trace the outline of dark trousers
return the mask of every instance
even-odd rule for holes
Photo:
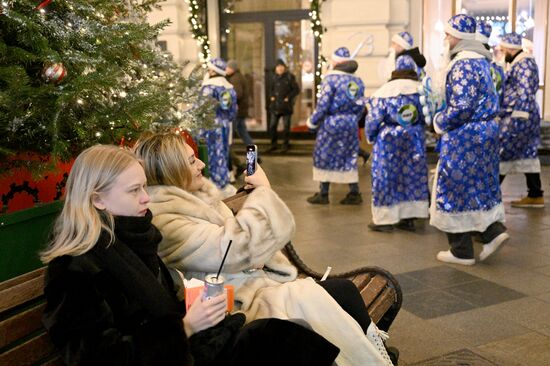
[[[479,235],[480,239],[483,244],[488,244],[499,235],[506,231],[506,227],[500,222],[494,222],[483,232],[448,233],[447,234],[449,244],[451,247],[451,252],[455,257],[463,259],[473,259],[474,257],[472,235]]]
[[[336,278],[334,279],[327,279],[326,281],[318,282],[318,284],[326,290],[335,300],[352,318],[356,320],[365,334],[371,322],[367,309],[360,293],[351,280]]]
[[[543,192],[541,189],[542,185],[541,184],[540,173],[524,173],[526,178],[526,182],[528,189],[528,197],[532,198],[536,198],[543,197]],[[502,183],[506,176],[504,175],[500,175],[500,183]]]
[[[320,193],[323,195],[328,195],[330,186],[330,182],[321,182],[320,185]],[[359,187],[358,183],[349,183],[349,186],[350,192],[359,193]]]
[[[291,115],[289,114],[284,115],[273,113],[271,113],[270,118],[269,129],[269,133],[271,137],[271,145],[275,147],[277,145],[278,133],[277,129],[279,121],[281,117],[283,118],[284,128],[283,138],[284,140],[284,145],[289,145],[290,133]]]

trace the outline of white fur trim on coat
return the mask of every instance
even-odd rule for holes
[[[223,87],[226,89],[233,89],[233,85],[227,81],[227,79],[221,76],[219,76],[215,77],[209,78],[204,81],[203,80],[202,86],[210,85]]]
[[[446,233],[463,233],[472,231],[483,232],[494,222],[505,222],[505,213],[503,203],[501,202],[491,209],[487,211],[473,211],[453,213],[448,213],[440,211],[436,209],[437,185],[438,180],[439,162],[437,162],[431,195],[430,218],[430,225],[431,225]]]
[[[499,174],[503,175],[515,173],[541,173],[541,166],[540,161],[537,157],[533,159],[524,159],[512,161],[501,161],[499,167]]]
[[[386,98],[395,97],[401,95],[409,95],[418,93],[420,84],[418,81],[406,79],[396,79],[386,83],[373,93],[372,98]]]
[[[522,49],[522,45],[517,45],[510,43],[502,41],[498,44],[502,47],[504,47],[510,49],[514,49],[518,50]]]
[[[401,202],[398,204],[391,206],[375,206],[373,203],[371,207],[373,223],[376,225],[392,225],[398,223],[401,219],[416,218],[427,218],[429,215],[429,205],[428,201],[410,201],[408,202]]]
[[[473,33],[461,32],[452,27],[449,23],[446,23],[445,26],[444,31],[452,36],[456,38],[468,40],[474,40],[475,38],[475,34],[477,33]]]
[[[489,42],[489,37],[486,36],[478,32],[476,32],[475,36],[475,40],[476,40],[484,44],[488,44]]]
[[[320,169],[313,166],[313,180],[321,182],[344,183],[357,183],[359,179],[358,176],[358,169],[347,171],[341,171]]]

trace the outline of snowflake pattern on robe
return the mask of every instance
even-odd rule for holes
[[[364,105],[361,101],[364,91],[364,84],[359,77],[339,71],[333,71],[325,76],[321,86],[321,94],[318,100],[316,108],[310,119],[310,124],[318,128],[313,158],[314,172],[314,180],[339,183],[353,183],[358,181],[357,162],[359,145],[358,130],[358,120],[364,109]]]
[[[370,102],[365,128],[367,139],[373,143],[372,177],[373,221],[376,225],[394,224],[405,218],[427,217],[429,196],[428,181],[428,170],[426,158],[424,119],[418,93],[406,95],[399,95],[381,98],[373,97]],[[407,112],[413,116],[403,121],[402,115]]]
[[[530,159],[538,159],[538,146],[540,142],[540,116],[536,98],[536,93],[539,87],[538,69],[534,58],[521,53],[512,64],[506,76],[506,81],[504,85],[504,93],[500,116],[500,140],[501,144],[500,157],[502,162],[509,162]],[[511,115],[515,112],[528,114],[528,118],[516,118]]]
[[[499,184],[498,125],[494,119],[498,112],[498,96],[491,77],[489,62],[483,58],[457,58],[446,76],[446,93],[447,107],[435,118],[437,125],[442,132],[439,164],[438,162],[435,196],[431,212],[431,223],[445,232],[455,232],[482,231],[493,222],[503,220],[504,216],[501,199],[501,193]]]
[[[423,69],[417,66],[413,59],[410,55],[401,55],[396,58],[395,70],[400,70],[411,69],[415,71],[418,76],[420,81],[424,76],[424,72]]]
[[[208,150],[208,166],[210,174],[210,179],[222,190],[229,182],[228,156],[229,152],[229,142],[230,124],[235,118],[237,112],[236,93],[234,89],[225,87],[223,85],[205,84],[201,89],[202,94],[213,97],[218,103],[215,120],[217,127],[210,130],[199,130],[199,138],[205,138]]]

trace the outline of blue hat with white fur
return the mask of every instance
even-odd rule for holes
[[[516,33],[510,33],[506,34],[502,37],[500,42],[500,46],[511,49],[522,49],[522,39],[520,35]]]
[[[220,75],[225,76],[226,74],[227,63],[221,58],[212,58],[214,59],[210,59],[207,63],[207,66],[209,69],[214,71]]]
[[[349,49],[346,47],[340,47],[334,51],[331,57],[331,59],[337,63],[339,63],[351,60],[350,53]]]
[[[400,46],[407,50],[411,49],[413,46],[413,42],[414,44],[413,38],[410,33],[404,31],[394,35],[391,40],[396,43]]]
[[[471,40],[475,40],[476,26],[476,22],[474,18],[470,16],[463,14],[457,14],[449,19],[448,23],[445,26],[445,33],[450,34],[450,35],[459,39]]]
[[[481,43],[488,44],[490,36],[492,31],[492,27],[489,23],[489,22],[482,20],[481,20],[477,22],[476,27],[476,40],[480,41]]]

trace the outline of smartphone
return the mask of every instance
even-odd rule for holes
[[[256,170],[257,162],[257,146],[255,145],[247,145],[246,148],[246,161],[247,163],[246,168],[246,172],[247,176],[250,176],[254,174]]]

